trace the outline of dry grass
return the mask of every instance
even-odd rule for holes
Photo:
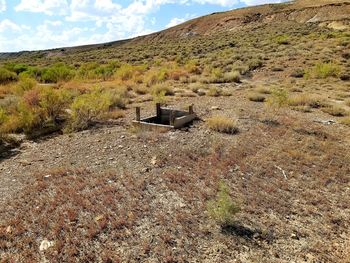
[[[266,98],[265,96],[257,93],[253,93],[248,95],[248,99],[251,101],[258,102],[265,102]]]
[[[237,121],[226,117],[224,116],[213,116],[207,120],[207,125],[211,130],[223,133],[232,134],[234,134],[238,132],[239,130],[237,126]]]
[[[342,107],[337,105],[332,105],[334,106],[331,106],[321,109],[325,112],[333,116],[338,117],[343,117],[348,115],[350,113]]]
[[[321,97],[313,95],[307,94],[301,94],[299,95],[293,96],[289,98],[288,104],[291,106],[308,106],[312,108],[318,108],[326,106],[325,99]]]

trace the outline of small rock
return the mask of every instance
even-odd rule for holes
[[[49,241],[45,239],[45,240],[42,241],[39,248],[40,251],[44,251],[53,246],[54,244],[54,242],[53,241]]]
[[[33,164],[29,161],[27,160],[21,160],[18,162],[24,166],[27,166]]]
[[[197,91],[197,95],[200,96],[205,96],[206,94],[206,92],[205,91],[200,89],[200,90]]]
[[[142,173],[146,173],[150,171],[150,168],[148,167],[146,167],[142,169],[141,172]]]
[[[104,215],[97,215],[99,216],[95,217],[95,221],[97,222],[103,219],[104,217]]]
[[[151,160],[151,164],[154,165],[158,164],[157,163],[157,156],[153,156]]]
[[[222,109],[218,106],[213,106],[212,105],[211,110],[220,110]]]
[[[125,137],[125,135],[123,135],[122,134],[121,139],[124,139]]]
[[[298,238],[297,234],[293,233],[291,235],[292,240],[293,239],[299,240],[299,236]]]
[[[10,226],[9,225],[6,229],[6,233],[11,234],[12,232],[12,227]]]

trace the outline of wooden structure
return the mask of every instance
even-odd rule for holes
[[[162,108],[158,102],[156,105],[156,114],[157,115],[141,119],[141,111],[140,107],[136,107],[136,120],[132,122],[134,126],[138,126],[142,128],[151,129],[176,129],[181,128],[187,125],[191,122],[197,117],[193,110],[193,105],[190,105],[188,111],[184,111],[171,109],[167,108]]]

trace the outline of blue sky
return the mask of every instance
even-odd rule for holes
[[[100,43],[133,37],[146,34],[167,28],[196,17],[211,13],[252,5],[283,2],[284,0],[166,0],[0,0],[0,52],[9,52],[25,50],[36,50],[96,43]]]

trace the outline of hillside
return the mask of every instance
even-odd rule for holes
[[[151,35],[104,44],[39,51],[0,54],[0,262],[263,262],[333,262],[350,262],[350,46],[350,1],[324,0],[302,0],[291,3],[257,6],[204,16]],[[188,126],[175,130],[150,130],[132,126],[136,107],[141,107],[141,117],[155,114],[155,102],[174,109],[187,109],[192,104],[198,118]]]

